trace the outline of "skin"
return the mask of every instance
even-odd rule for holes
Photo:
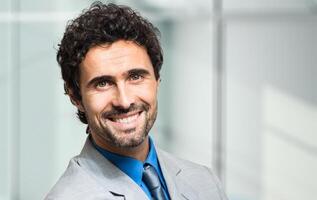
[[[157,113],[157,94],[160,80],[156,80],[153,67],[150,59],[146,51],[146,49],[130,41],[125,41],[121,40],[109,45],[101,45],[93,47],[88,51],[80,66],[80,77],[79,84],[82,97],[81,102],[71,97],[78,109],[86,114],[91,135],[96,144],[105,149],[118,154],[128,156],[143,161],[145,160],[149,150],[148,137],[148,133],[154,123]]]

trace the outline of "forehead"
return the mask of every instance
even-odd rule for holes
[[[107,73],[106,75],[115,75],[116,73],[123,72],[132,68],[145,68],[151,72],[153,69],[150,59],[145,48],[134,43],[134,42],[121,40],[109,45],[105,44],[92,47],[87,53],[80,67],[81,76],[89,75],[94,76],[94,74]]]

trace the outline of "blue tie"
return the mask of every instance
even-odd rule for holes
[[[142,180],[146,185],[150,191],[151,195],[153,200],[166,200],[164,193],[163,188],[161,184],[157,173],[155,169],[155,168],[150,165],[145,165],[144,168]]]

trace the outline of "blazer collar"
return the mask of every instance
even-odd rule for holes
[[[79,165],[88,173],[103,187],[111,193],[115,197],[121,197],[124,199],[129,199],[148,200],[147,196],[139,186],[129,177],[101,155],[93,146],[88,136],[85,143],[85,144],[78,158]]]

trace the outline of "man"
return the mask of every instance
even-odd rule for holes
[[[47,200],[52,199],[110,199],[143,200],[148,199],[167,200],[182,199],[199,200],[221,200],[226,198],[215,175],[207,168],[172,156],[156,147],[148,134],[153,125],[157,115],[157,96],[160,80],[160,71],[163,60],[162,51],[157,37],[158,31],[152,24],[130,8],[113,4],[104,4],[96,2],[76,19],[69,23],[58,50],[57,59],[62,71],[62,76],[65,82],[65,90],[71,101],[78,109],[78,118],[87,125],[88,136],[82,152],[71,160],[66,171],[46,197]]]

